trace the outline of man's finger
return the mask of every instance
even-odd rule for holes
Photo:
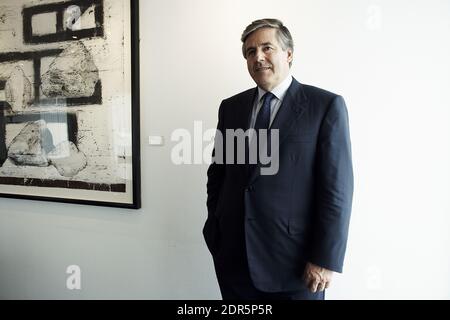
[[[330,281],[327,281],[325,284],[325,289],[328,289],[330,286]]]
[[[324,290],[325,288],[325,284],[324,282],[320,282],[318,285],[317,291],[318,290],[320,292]]]
[[[310,291],[313,293],[315,293],[317,290],[318,284],[319,286],[319,281],[315,279],[311,281],[309,287]]]

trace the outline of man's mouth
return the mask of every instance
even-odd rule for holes
[[[255,70],[256,72],[267,71],[265,70],[269,70],[272,68],[269,66],[258,66],[260,67],[256,67]]]

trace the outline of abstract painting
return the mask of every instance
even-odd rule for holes
[[[139,95],[138,0],[1,0],[0,5],[0,196],[16,198],[135,208],[140,208]]]

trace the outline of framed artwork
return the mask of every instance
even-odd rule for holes
[[[0,196],[4,197],[132,208],[140,208],[140,150],[139,127],[139,59],[138,0],[1,0],[0,5]]]

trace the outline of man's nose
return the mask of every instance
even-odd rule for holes
[[[256,53],[256,61],[261,62],[265,60],[265,56],[263,52],[261,51],[263,50],[258,50]]]

